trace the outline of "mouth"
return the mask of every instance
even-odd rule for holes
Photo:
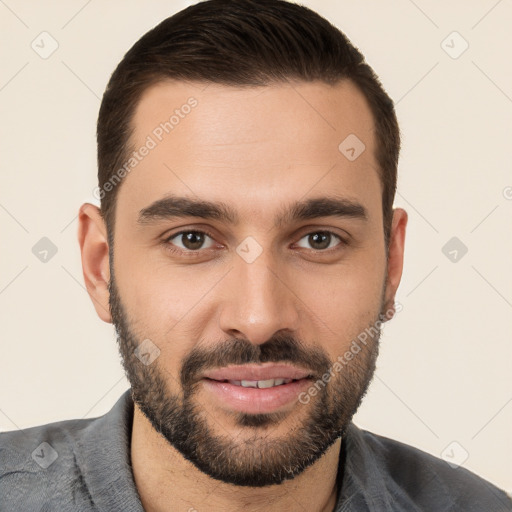
[[[247,365],[228,367],[212,370],[204,374],[201,381],[212,402],[221,409],[255,414],[270,413],[286,407],[293,407],[298,400],[300,393],[310,386],[313,379],[311,372],[301,368],[283,364],[264,364],[262,365]]]
[[[221,381],[213,379],[208,379],[218,382],[225,382],[235,386],[238,386],[247,388],[251,388],[266,389],[284,385],[300,380],[301,379],[277,378],[278,379],[256,380],[225,380]]]
[[[306,369],[288,364],[278,363],[264,363],[262,364],[250,364],[231,366],[213,369],[204,373],[203,378],[219,381],[225,381],[246,387],[270,387],[276,385],[281,385],[285,382],[307,378],[312,376],[311,372]]]

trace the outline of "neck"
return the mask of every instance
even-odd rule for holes
[[[157,432],[153,428],[149,421],[135,403],[131,444],[131,459],[135,483],[145,511],[150,512],[162,512],[172,510],[200,511],[205,510],[212,512],[231,510],[230,512],[251,512],[264,509],[268,512],[302,509],[314,512],[332,512],[336,504],[337,492],[336,477],[338,468],[341,440],[337,440],[319,460],[296,477],[281,484],[264,487],[242,487],[224,483],[214,479],[203,473],[188,461]]]

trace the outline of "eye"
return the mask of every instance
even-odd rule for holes
[[[210,235],[201,231],[194,231],[182,231],[173,235],[165,240],[165,243],[175,245],[182,251],[186,252],[197,251],[200,249],[207,249],[214,246],[214,242]],[[210,245],[204,247],[205,239],[210,239]]]
[[[327,249],[329,249],[335,246],[341,244],[331,244],[336,238],[343,246],[346,242],[339,236],[329,231],[316,231],[309,234],[301,238],[297,244],[300,247],[310,248],[321,251]],[[306,240],[305,244],[310,244],[311,247],[308,247],[304,245],[300,245],[302,240]]]

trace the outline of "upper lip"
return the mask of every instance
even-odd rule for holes
[[[213,369],[208,371],[203,374],[203,378],[207,378],[220,381],[229,380],[245,380],[254,381],[276,379],[280,378],[287,379],[292,379],[296,380],[306,378],[311,376],[311,372],[301,368],[287,364],[273,364],[253,365],[247,364],[238,366],[231,366]]]

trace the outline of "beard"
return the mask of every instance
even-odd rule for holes
[[[378,353],[383,304],[381,300],[381,312],[371,325],[372,335],[357,354],[338,372],[331,372],[331,379],[325,384],[320,378],[333,367],[333,363],[322,348],[307,346],[290,335],[277,334],[261,345],[255,345],[244,339],[230,339],[211,347],[203,347],[197,344],[182,361],[179,376],[171,375],[155,361],[148,365],[141,362],[135,355],[135,350],[145,337],[139,336],[132,329],[119,295],[111,264],[111,278],[109,284],[111,317],[117,332],[117,339],[124,369],[131,386],[131,397],[157,432],[188,461],[211,478],[239,486],[261,487],[275,485],[294,478],[318,460],[338,438],[343,437],[368,388],[373,376]],[[229,434],[225,427],[219,435],[212,427],[219,421],[203,409],[195,398],[201,386],[201,375],[205,370],[223,366],[266,362],[291,363],[308,369],[313,377],[311,384],[319,383],[317,394],[306,403],[297,403],[292,411],[255,414],[234,411],[230,413],[239,434]],[[271,428],[290,420],[295,421],[284,437],[271,436]],[[308,408],[296,414],[298,407]],[[162,346],[170,346],[163,339]]]

